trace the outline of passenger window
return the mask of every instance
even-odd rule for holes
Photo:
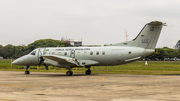
[[[99,55],[99,52],[96,52],[96,55]]]
[[[59,52],[58,55],[61,55],[61,52]]]
[[[65,52],[64,55],[67,55],[67,52]]]
[[[85,55],[88,53],[84,52],[84,56]]]
[[[105,52],[103,50],[102,55],[105,55]]]
[[[53,51],[52,55],[56,54],[54,53]]]
[[[51,52],[48,53],[51,54]]]
[[[90,52],[90,55],[93,55],[93,52]]]
[[[45,52],[45,55],[48,55],[48,52]]]
[[[32,51],[30,55],[35,55],[36,53],[36,51],[33,51],[33,53]]]
[[[79,55],[80,55],[80,52],[76,53]]]

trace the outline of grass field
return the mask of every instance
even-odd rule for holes
[[[136,62],[135,62],[123,65],[113,66],[93,66],[91,69],[93,74],[130,74],[147,75],[179,75],[180,73],[180,61],[148,61],[148,66],[145,66],[145,65],[144,61],[138,61]],[[12,69],[11,66],[11,60],[5,59],[4,60],[0,60],[0,71],[25,71],[25,69],[20,66],[12,65]],[[48,71],[43,67],[45,66],[41,66],[38,70],[37,66],[33,66],[31,67],[30,67],[29,71],[38,72],[53,72],[66,73],[67,70],[65,69],[50,66]],[[76,73],[84,73],[86,69],[84,68],[75,68],[77,67],[73,68],[73,72]]]

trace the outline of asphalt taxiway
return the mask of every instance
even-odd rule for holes
[[[32,72],[28,75],[25,75],[23,72],[0,71],[0,101],[58,101],[180,101],[180,75],[133,75],[111,74],[91,74],[93,75],[78,74],[74,73],[73,76],[66,76],[65,73],[46,73]]]

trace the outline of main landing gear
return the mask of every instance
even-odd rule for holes
[[[67,71],[66,74],[68,76],[72,76],[73,74],[73,72],[71,71]]]
[[[90,75],[91,74],[91,70],[89,69],[85,71],[86,75]]]
[[[87,75],[90,75],[91,73],[90,66],[84,68],[88,68],[89,69],[85,71],[86,76]]]
[[[24,66],[24,68],[26,68],[25,74],[30,74],[30,71],[28,71],[29,66]]]
[[[74,67],[67,67],[65,68],[70,70],[66,72],[67,77],[68,76],[72,76],[73,74],[72,68]],[[85,71],[86,76],[87,75],[90,75],[91,73],[90,67],[84,67],[89,69]]]
[[[72,68],[74,67],[67,67],[65,68],[70,70],[66,72],[67,77],[68,76],[72,76],[73,74]]]

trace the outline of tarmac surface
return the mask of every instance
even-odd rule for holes
[[[180,101],[180,75],[133,75],[111,74],[90,74],[92,75],[77,74],[75,72],[73,76],[66,76],[65,73],[46,73],[32,72],[28,75],[25,75],[24,72],[0,71],[0,101]]]

